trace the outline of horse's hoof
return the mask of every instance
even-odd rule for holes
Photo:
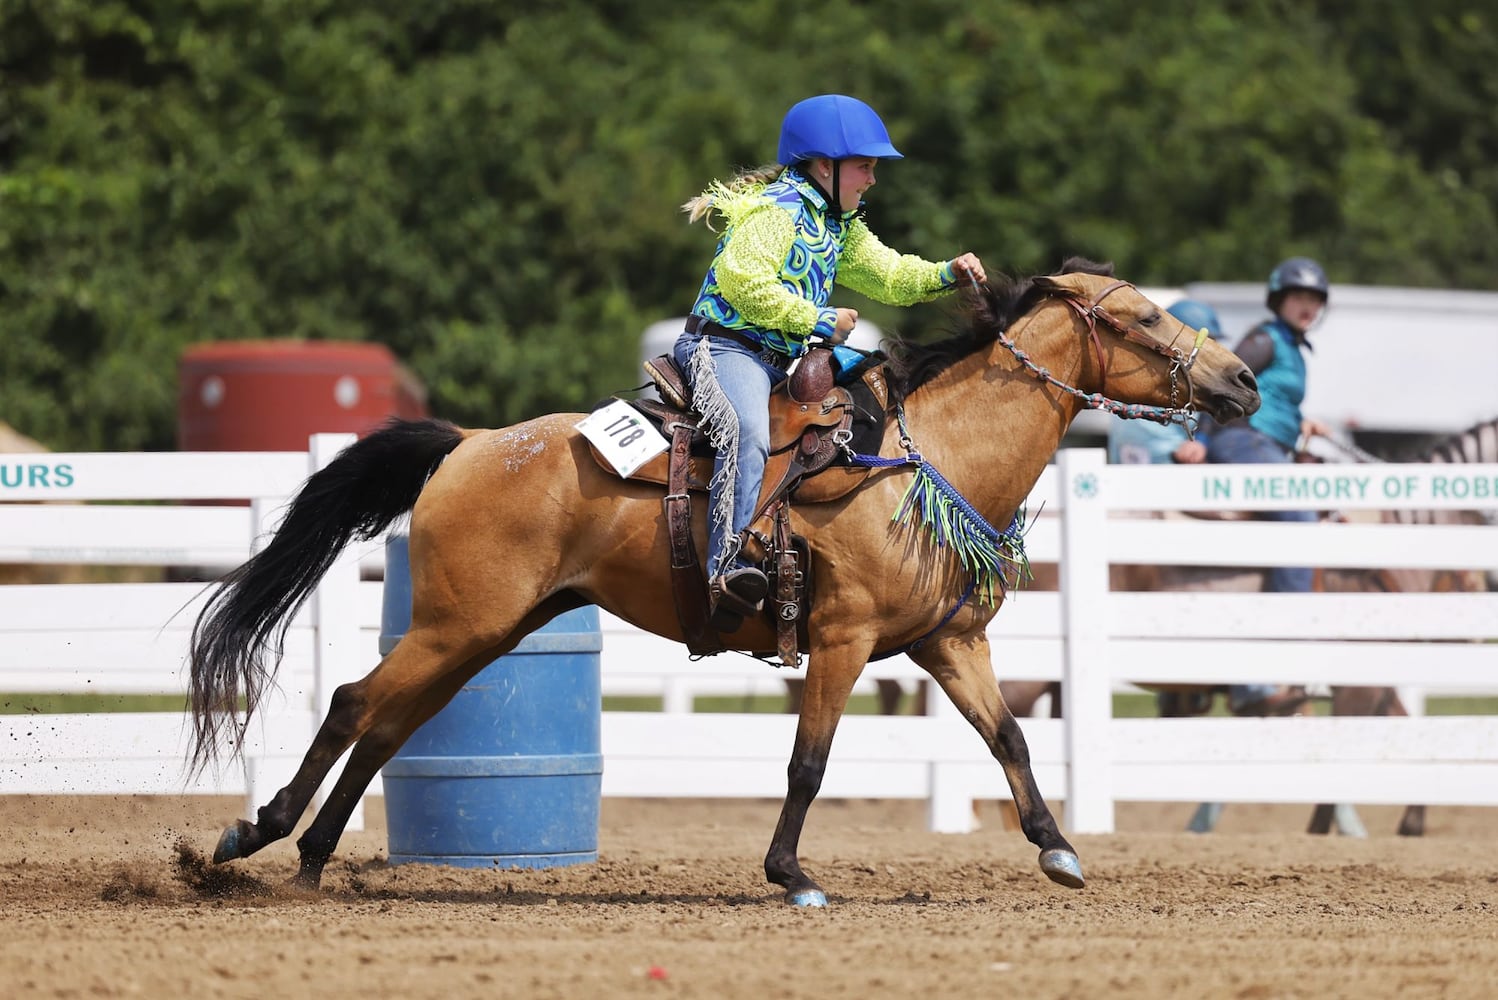
[[[242,823],[235,823],[223,831],[215,849],[212,860],[214,864],[221,864],[244,856],[241,846],[242,842]]]
[[[824,892],[818,889],[805,889],[787,893],[787,900],[790,904],[798,907],[821,908],[827,906],[827,900]]]
[[[1053,881],[1066,887],[1075,889],[1082,888],[1085,883],[1079,859],[1072,851],[1060,848],[1052,848],[1041,852],[1039,861],[1042,871]]]
[[[317,893],[320,889],[321,871],[309,874],[300,871],[285,882],[288,888],[298,892],[307,893]]]

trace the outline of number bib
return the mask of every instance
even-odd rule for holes
[[[576,426],[611,464],[621,477],[627,478],[643,464],[669,447],[669,441],[633,407],[626,401],[617,399],[584,417]]]

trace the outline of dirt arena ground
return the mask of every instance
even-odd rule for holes
[[[1300,833],[1309,811],[1299,807],[1231,806],[1214,836],[1183,834],[1190,806],[1136,805],[1121,808],[1117,835],[1077,838],[1089,884],[1083,891],[1062,890],[1039,874],[1035,852],[1018,833],[1003,831],[990,803],[981,832],[961,837],[927,833],[921,803],[822,801],[814,807],[802,845],[804,862],[832,899],[826,911],[793,910],[762,880],[761,859],[777,815],[778,802],[605,800],[597,865],[529,872],[386,865],[382,811],[373,808],[365,831],[346,835],[318,894],[302,895],[283,886],[296,864],[289,840],[230,867],[229,879],[209,880],[198,867],[240,805],[236,800],[192,798],[0,798],[0,993],[7,997],[712,997],[1317,997],[1492,997],[1498,985],[1498,810],[1432,808],[1425,840],[1395,838],[1396,809],[1363,808],[1370,839],[1320,838]]]

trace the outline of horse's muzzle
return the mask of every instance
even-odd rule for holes
[[[1240,365],[1237,371],[1223,373],[1223,383],[1222,387],[1203,385],[1198,388],[1205,391],[1204,409],[1208,409],[1217,423],[1226,423],[1254,413],[1259,409],[1261,401],[1256,378],[1251,370],[1245,365]]]

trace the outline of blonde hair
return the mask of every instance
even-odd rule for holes
[[[746,193],[757,187],[762,187],[776,180],[785,168],[779,164],[767,164],[742,170],[726,183],[714,181],[706,191],[681,205],[682,211],[688,214],[689,223],[695,223],[707,217],[717,200],[721,197]],[[712,228],[710,220],[707,225]]]

